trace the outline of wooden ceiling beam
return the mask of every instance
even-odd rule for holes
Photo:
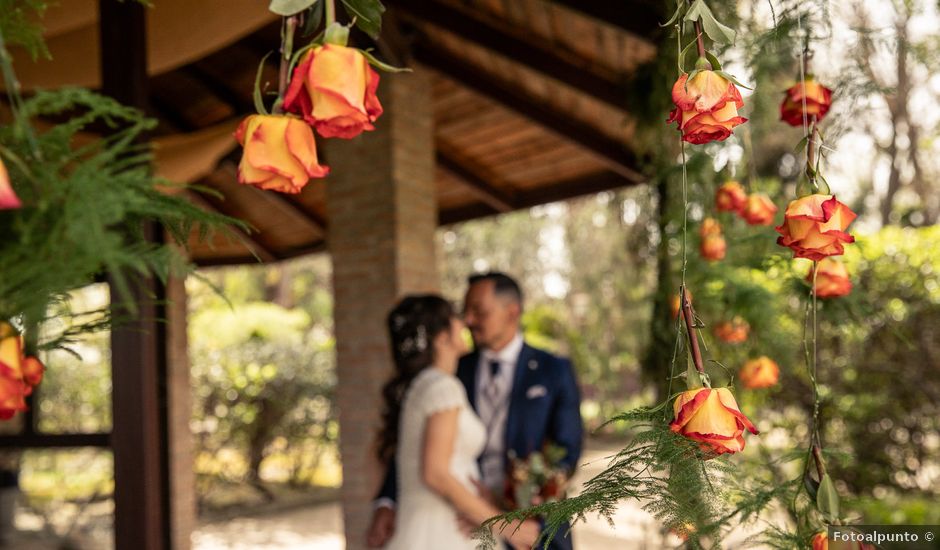
[[[553,48],[520,29],[499,22],[493,19],[484,19],[478,15],[479,10],[472,11],[442,4],[433,0],[390,0],[389,4],[401,10],[408,19],[427,23],[455,34],[460,37],[571,87],[584,94],[620,110],[624,110],[629,91],[613,72],[604,75],[585,67],[592,62],[570,52],[567,56],[557,48]]]
[[[233,226],[230,229],[238,240],[253,254],[257,256],[262,261],[267,263],[277,261],[279,257],[263,243],[246,231],[238,227]],[[206,197],[194,191],[188,190],[185,193],[187,199],[194,204],[208,211],[228,216],[231,216],[224,209],[216,205]]]
[[[517,210],[543,204],[601,192],[638,184],[626,180],[610,170],[566,180],[549,186],[520,192],[516,194],[513,210]],[[488,204],[482,202],[475,204],[455,208],[439,212],[439,225],[448,225],[492,215],[493,213]]]
[[[511,211],[515,209],[512,196],[496,188],[491,182],[496,178],[476,163],[459,154],[453,147],[443,143],[438,138],[436,146],[436,156],[437,164],[473,193],[479,199],[497,212],[502,213]]]
[[[504,81],[465,61],[442,54],[438,48],[423,39],[418,42],[415,54],[417,60],[465,86],[501,104],[507,108],[580,145],[597,156],[625,180],[624,185],[646,181],[646,177],[638,171],[635,155],[619,141],[605,136],[594,127],[578,120],[569,113],[561,112],[522,92],[513,83]]]
[[[668,19],[669,15],[663,13],[664,3],[659,0],[640,0],[624,1],[602,0],[589,1],[581,0],[550,0],[552,3],[593,18],[635,35],[657,43],[664,32],[660,24]]]

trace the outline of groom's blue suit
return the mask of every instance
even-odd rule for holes
[[[580,413],[580,395],[571,364],[569,360],[524,344],[515,368],[506,423],[504,449],[515,452],[516,456],[524,457],[535,451],[541,450],[547,442],[566,448],[567,454],[563,461],[570,471],[574,470],[581,454],[583,431]],[[477,371],[480,357],[477,351],[461,357],[456,375],[464,385],[471,405],[476,408]],[[395,500],[397,489],[393,461],[378,497]],[[564,526],[548,547],[553,550],[572,550],[571,535],[565,536],[568,526]]]

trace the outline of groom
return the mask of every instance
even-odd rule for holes
[[[482,483],[496,495],[503,495],[510,451],[522,459],[550,442],[564,448],[567,452],[562,464],[572,473],[581,454],[582,432],[579,392],[570,361],[530,346],[524,342],[520,327],[523,304],[522,292],[515,280],[503,273],[493,272],[470,277],[464,307],[464,319],[473,337],[475,351],[461,358],[456,376],[464,383],[471,404],[487,428],[487,442],[480,460]],[[397,489],[393,462],[390,466],[376,502],[376,508],[368,534],[368,541],[371,547],[382,547],[394,532],[394,505]],[[572,540],[564,525],[549,546],[553,550],[572,550]]]

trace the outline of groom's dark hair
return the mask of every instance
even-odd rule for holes
[[[468,279],[468,285],[471,286],[479,282],[486,281],[493,281],[494,285],[494,294],[501,297],[508,298],[515,302],[519,305],[521,311],[523,304],[523,295],[520,285],[510,276],[501,272],[488,272],[471,275]]]

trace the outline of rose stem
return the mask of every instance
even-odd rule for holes
[[[336,21],[336,15],[335,0],[325,0],[325,8],[326,26],[328,27]]]
[[[810,122],[811,126],[810,135],[807,144],[807,160],[806,173],[814,188],[816,187],[816,175],[815,171],[816,157],[816,142],[818,138],[818,131],[816,115],[813,115]]]
[[[685,322],[690,343],[690,350],[692,354],[693,362],[697,371],[702,374],[705,374],[703,363],[696,332],[692,322],[693,316],[691,305],[688,299],[686,288],[683,286],[681,289],[682,313]]]
[[[289,71],[290,59],[292,55],[294,34],[298,23],[299,15],[293,15],[285,18],[284,23],[285,28],[282,40],[279,70],[278,93],[278,101],[275,110],[276,114],[280,114],[283,112],[282,103],[289,79]]]
[[[812,447],[812,453],[813,457],[816,467],[820,482],[826,474],[826,470],[821,453],[821,449],[818,444],[814,443]]]
[[[703,33],[700,22],[695,20],[694,25],[694,29],[696,33],[697,47],[698,54],[700,58],[706,57],[706,51],[704,46]]]

